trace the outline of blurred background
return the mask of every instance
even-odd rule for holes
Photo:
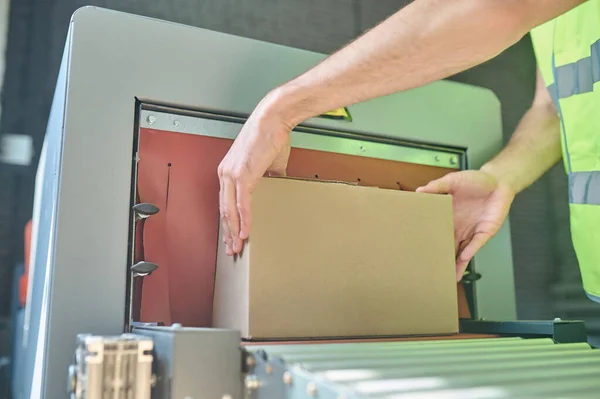
[[[94,5],[324,53],[331,53],[409,2],[395,0],[88,0],[0,0],[0,142],[2,150],[0,154],[0,359],[0,365],[7,364],[10,351],[11,316],[19,305],[16,295],[17,277],[22,271],[24,257],[23,234],[25,225],[31,217],[35,174],[70,17],[77,8],[86,5]],[[600,335],[600,309],[584,297],[577,265],[569,237],[566,178],[559,164],[539,181],[517,198],[510,213],[518,311],[519,319],[551,319],[555,317],[586,320],[590,333]],[[451,78],[458,81],[489,88],[495,92],[502,104],[504,131],[506,141],[531,102],[534,90],[535,64],[529,36],[488,63]],[[190,48],[177,50],[175,43],[173,51],[195,51]],[[160,79],[178,79],[163,75]]]

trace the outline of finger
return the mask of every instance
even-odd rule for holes
[[[272,177],[286,177],[287,175],[285,168],[283,171],[275,169],[271,169],[267,171],[267,176]]]
[[[457,260],[457,262],[460,255],[464,249],[468,244],[471,241],[467,240],[459,241],[455,240],[455,260]]]
[[[237,197],[237,209],[239,213],[240,217],[240,224],[239,239],[243,241],[247,239],[249,235],[251,226],[252,219],[251,210],[251,193],[249,189],[238,186],[236,191]]]
[[[457,280],[461,279],[469,263],[474,256],[487,242],[491,236],[486,233],[481,232],[475,234],[469,243],[466,245],[457,258],[456,269],[457,267]]]
[[[451,192],[452,187],[451,180],[445,177],[445,178],[438,179],[430,182],[426,185],[416,189],[416,192],[424,193],[439,194],[447,194]]]
[[[236,190],[236,186],[232,179],[228,178],[224,178],[223,199],[223,205],[226,220],[229,230],[228,241],[229,239],[230,247],[234,253],[238,253],[241,249],[241,241],[239,237],[240,229],[240,220],[237,205]]]
[[[227,220],[223,218],[221,218],[222,234],[222,240],[225,245],[225,251],[228,256],[229,256],[233,255],[232,246],[232,244],[230,238],[230,233],[228,225]]]
[[[220,178],[219,204],[220,219],[221,229],[221,238],[226,246],[226,255],[233,255],[232,247],[231,234],[228,221],[227,214],[226,202],[225,197],[225,187],[227,183],[226,178]]]

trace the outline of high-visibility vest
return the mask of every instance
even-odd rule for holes
[[[552,97],[561,121],[561,138],[564,166],[568,176],[571,237],[578,261],[584,288],[589,298],[600,303],[600,0],[590,0],[562,15],[533,29],[531,33],[538,66],[547,87]]]

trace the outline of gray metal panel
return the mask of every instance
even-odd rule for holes
[[[187,328],[177,326],[173,327],[141,327],[133,329],[135,334],[152,337],[154,344],[155,365],[158,377],[152,397],[158,399],[174,399],[187,398],[191,399],[212,398],[221,398],[242,399],[242,353],[239,347],[241,339],[239,331],[215,329]]]
[[[38,351],[43,369],[41,397],[58,398],[64,393],[67,370],[77,333],[114,334],[123,330],[127,255],[135,97],[176,106],[248,114],[266,92],[319,62],[323,55],[189,27],[88,7],[79,10],[72,19],[62,78],[67,67],[68,88],[63,121],[58,103],[54,105],[56,115],[48,125],[47,151],[53,162],[47,169],[49,186],[36,188],[43,191],[42,213],[57,216],[39,225],[39,239],[48,240],[48,250],[37,248],[41,256],[51,254],[48,301],[41,309],[43,285],[36,285],[30,303],[40,311],[32,316],[50,314],[47,327],[40,330],[45,341],[45,351]],[[355,121],[350,125],[340,121],[311,120],[307,123],[317,127],[364,132],[453,147],[468,147],[470,167],[478,167],[502,147],[499,103],[490,91],[450,82],[438,82],[422,88],[356,105],[350,108]],[[479,284],[478,299],[491,314],[480,313],[487,318],[510,319],[514,317],[514,293],[509,235],[505,227],[476,259],[477,268],[485,277],[493,254],[504,271],[496,280],[484,278]],[[486,297],[484,292],[490,284],[502,291],[503,299]],[[36,267],[34,281],[44,282],[45,269]]]
[[[310,133],[302,130],[301,127],[291,132],[290,139],[291,147],[357,156],[398,161],[424,165],[435,166],[458,170],[462,168],[465,163],[461,158],[465,158],[463,151],[455,151],[434,147],[419,147],[389,140],[385,142],[369,141],[369,135],[353,135],[349,137],[341,137],[345,132],[336,132],[338,136],[332,136],[330,131],[314,130]],[[241,119],[234,121],[226,121],[215,119],[211,119],[193,114],[185,115],[170,113],[165,109],[164,111],[144,110],[140,111],[140,128],[147,128],[182,133],[224,138],[235,139],[241,130],[245,119]],[[178,110],[170,110],[174,112]]]
[[[67,86],[68,48],[66,46],[58,77],[45,141],[41,153],[36,179],[36,187],[34,201],[30,266],[23,327],[22,342],[15,343],[23,346],[23,377],[18,381],[23,384],[16,386],[17,398],[41,397],[41,383],[47,336],[47,325],[49,317],[48,288],[52,276],[57,216],[60,164],[62,148],[62,129]]]

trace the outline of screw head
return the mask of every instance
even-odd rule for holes
[[[283,375],[283,382],[287,385],[291,385],[293,381],[293,379],[292,374],[288,371],[286,371]]]
[[[180,122],[178,120],[174,120],[173,124],[175,127],[179,127],[180,126]]]
[[[246,365],[249,369],[253,368],[256,364],[256,359],[251,355],[250,355],[246,357]]]
[[[555,319],[554,317],[554,322],[561,322],[562,321],[560,317],[556,317]]]
[[[450,159],[450,163],[453,165],[457,163],[457,161],[458,161],[456,156],[451,156]]]
[[[440,161],[440,156],[438,155],[437,154],[434,158],[435,161],[438,162]]]
[[[68,369],[68,379],[67,386],[69,395],[70,394],[75,394],[77,385],[77,366],[73,365],[70,365]]]
[[[178,323],[173,323],[171,326],[171,328],[175,329],[179,329],[182,328],[182,324]]]
[[[155,115],[149,115],[147,118],[147,122],[150,124],[154,124],[155,123],[157,119]]]
[[[222,399],[232,399],[232,396],[228,394],[226,394],[222,396]]]
[[[317,393],[317,388],[315,384],[316,383],[311,382],[307,384],[307,394],[310,396],[315,396]]]
[[[245,381],[245,385],[248,390],[255,390],[259,388],[260,388],[261,384],[260,380],[255,376],[248,376]]]

